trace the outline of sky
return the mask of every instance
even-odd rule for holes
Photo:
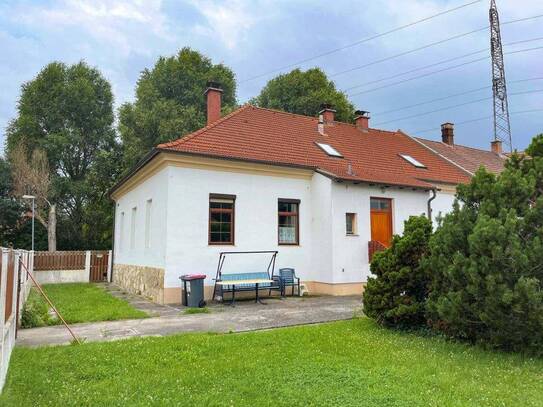
[[[488,150],[493,138],[491,76],[489,43],[489,30],[483,30],[378,63],[384,59],[487,26],[489,0],[483,0],[455,11],[357,45],[345,47],[358,41],[470,2],[470,0],[432,0],[300,1],[244,0],[223,1],[203,0],[94,0],[20,1],[0,0],[0,152],[3,148],[5,128],[15,115],[21,84],[30,80],[49,62],[60,61],[71,64],[83,60],[99,69],[112,86],[116,107],[134,99],[135,86],[141,71],[152,67],[159,56],[170,56],[186,45],[205,54],[215,63],[221,62],[232,68],[238,80],[237,98],[241,104],[257,95],[269,79],[296,66],[305,69],[317,66],[323,69],[341,90],[346,91],[356,108],[371,112],[370,126],[391,130],[401,129],[409,134],[436,140],[440,139],[440,123],[455,122],[455,142]],[[534,135],[543,132],[543,0],[497,0],[502,26],[501,33],[504,49],[514,147],[522,151]],[[343,47],[347,48],[300,64],[304,60]],[[433,74],[428,73],[475,60],[482,60]],[[539,18],[503,25],[508,21],[541,15]],[[422,75],[423,77],[400,83],[396,82]],[[527,110],[541,110],[535,112],[519,113]]]

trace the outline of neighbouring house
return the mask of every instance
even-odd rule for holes
[[[489,171],[498,174],[504,169],[504,165],[507,158],[503,153],[501,141],[497,140],[491,142],[491,149],[488,151],[460,145],[454,144],[454,127],[452,123],[445,123],[441,125],[442,137],[442,142],[418,138],[417,139],[434,152],[453,163],[472,176],[482,165]]]
[[[457,184],[468,182],[472,173],[458,158],[458,164],[430,142],[413,138],[401,131],[387,131],[370,128],[368,112],[358,111],[354,124],[335,121],[333,107],[325,105],[317,118],[293,114],[247,105],[221,118],[221,92],[220,85],[211,83],[206,91],[208,122],[207,126],[178,140],[158,145],[124,178],[111,191],[115,206],[113,281],[129,291],[145,295],[160,303],[180,303],[180,274],[202,273],[207,275],[205,291],[207,299],[211,297],[219,252],[225,251],[279,250],[276,267],[294,267],[311,293],[340,295],[361,293],[368,276],[370,259],[373,251],[389,245],[393,234],[401,234],[404,221],[411,215],[426,214],[434,219],[440,213],[450,210]]]

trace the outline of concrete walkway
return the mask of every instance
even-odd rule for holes
[[[187,315],[171,306],[162,316],[144,319],[112,321],[70,325],[77,336],[88,342],[118,340],[132,337],[153,336],[161,336],[192,332],[239,332],[350,319],[361,307],[361,297],[298,297],[283,299],[265,299],[266,305],[256,304],[252,301],[238,301],[235,307],[224,305],[211,305],[209,314],[197,314]],[[17,344],[21,346],[35,346],[69,344],[72,340],[64,326],[42,327],[44,328],[21,329],[18,334]]]

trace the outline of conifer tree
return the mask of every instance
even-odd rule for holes
[[[421,257],[427,252],[429,240],[432,232],[431,222],[424,216],[416,217],[412,216],[405,223],[403,236],[394,236],[391,247],[384,251],[376,254],[371,264],[371,270],[375,277],[369,278],[364,293],[363,301],[365,314],[383,324],[389,326],[405,327],[419,326],[425,324],[425,303],[428,293],[428,285],[429,281],[427,273],[420,265]]]

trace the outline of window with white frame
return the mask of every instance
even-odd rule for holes
[[[135,249],[136,231],[136,223],[137,207],[133,207],[131,213],[130,237],[130,249]]]
[[[357,233],[357,218],[356,213],[346,213],[346,234],[349,235],[356,235]]]
[[[125,215],[124,211],[120,213],[120,218],[119,237],[119,245],[120,251],[124,251],[125,241],[125,236],[124,238],[125,230]]]
[[[148,199],[146,202],[145,223],[145,248],[150,248],[151,246],[151,233],[152,209],[152,199]]]

